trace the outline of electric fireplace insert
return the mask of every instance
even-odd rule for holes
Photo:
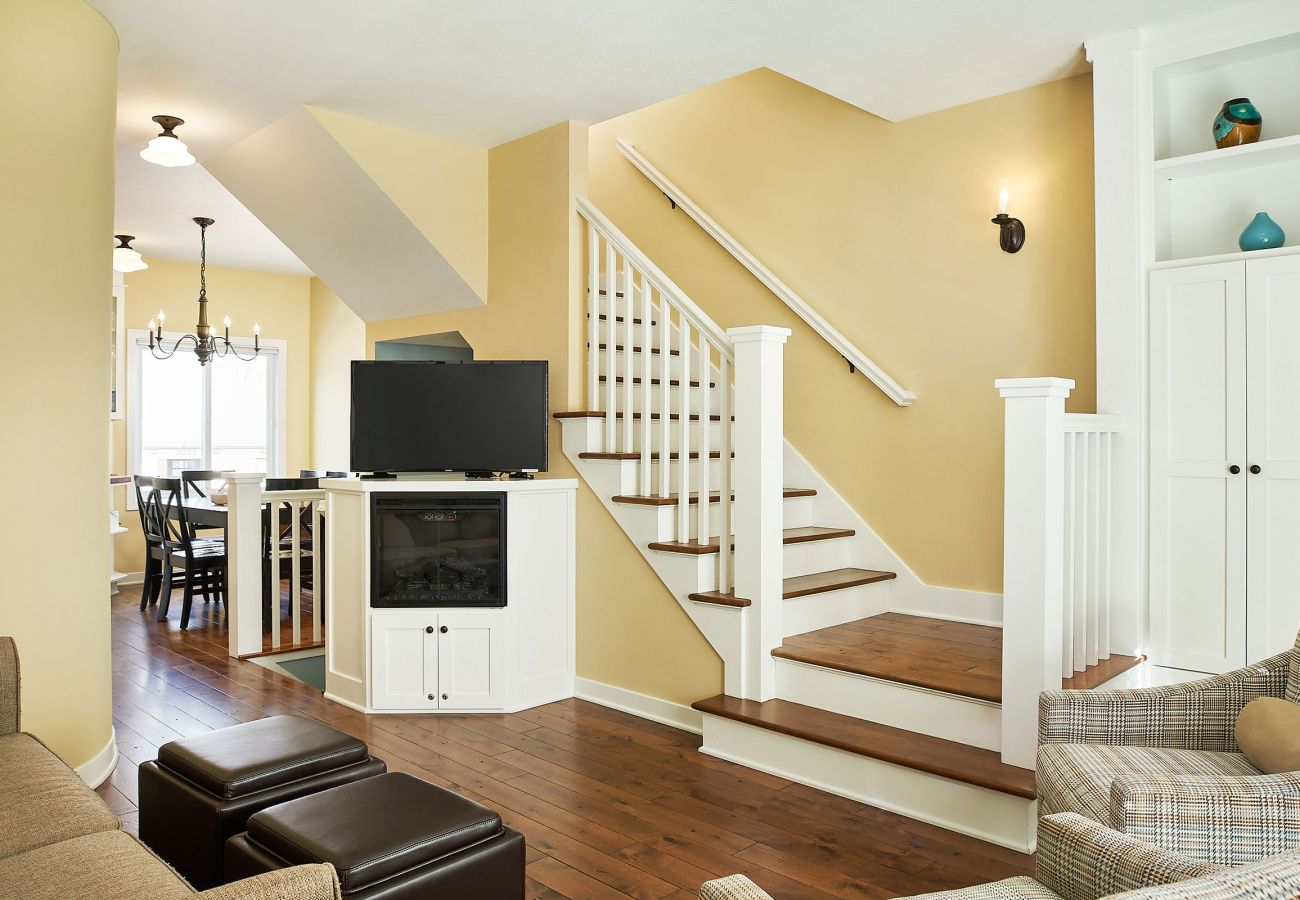
[[[401,493],[372,495],[371,607],[376,608],[450,608],[477,607],[497,608],[506,606],[505,567],[505,514],[506,496],[504,492],[475,492],[462,495]]]

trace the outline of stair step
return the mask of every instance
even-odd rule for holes
[[[642,455],[638,452],[580,452],[578,458],[596,460],[639,460]],[[721,452],[716,450],[709,453],[709,459],[721,459]],[[689,451],[688,459],[699,460],[699,451]],[[649,455],[653,461],[658,461],[662,455],[656,450]],[[681,455],[674,451],[669,454],[670,460],[679,460]],[[735,455],[734,450],[731,455],[734,460]]]
[[[584,418],[606,418],[605,412],[599,411],[570,411],[553,413],[553,417],[557,419]],[[709,416],[709,420],[716,422],[721,421],[721,415],[714,414]],[[688,418],[692,421],[699,421],[701,417],[697,414],[691,414]],[[661,420],[661,413],[652,413],[650,417],[653,420]],[[674,421],[681,419],[679,414],[673,412],[669,418]],[[636,412],[631,415],[633,419],[638,420],[642,418],[642,413]],[[615,418],[622,420],[625,416],[624,412],[615,413]],[[734,422],[734,415],[731,420]]]
[[[895,613],[882,614],[785,638],[781,646],[771,652],[775,657],[995,703],[1001,703],[1002,629],[994,627]]]
[[[669,385],[673,387],[681,386],[680,379],[670,379]],[[658,386],[662,384],[661,378],[652,378],[650,383],[654,386]],[[700,387],[700,382],[696,380],[692,380],[688,385],[694,389]],[[643,383],[642,377],[633,377],[633,383],[638,385]],[[599,378],[600,383],[607,383],[608,377],[602,374]],[[618,384],[624,383],[624,376],[619,376],[615,379]],[[710,382],[708,387],[713,388],[717,386],[715,382]]]
[[[783,544],[794,544],[855,536],[856,531],[852,529],[836,528],[816,526],[789,528],[783,530]],[[720,538],[715,536],[706,544],[691,542],[653,542],[649,544],[649,549],[693,555],[717,554],[720,548]]]
[[[855,568],[841,568],[824,572],[791,577],[783,579],[783,599],[787,600],[808,595],[827,592],[895,579],[897,575],[893,572]],[[739,607],[746,607],[752,604],[750,599],[736,597],[734,592],[709,591],[688,594],[690,600]]]
[[[1136,657],[1117,654],[1111,656],[1062,681],[1062,688],[1069,690],[1088,690],[1096,688],[1145,661],[1145,656]]]
[[[672,506],[678,504],[678,495],[673,494],[666,497],[618,495],[612,498],[614,502],[636,505],[659,506]],[[816,489],[800,488],[784,488],[783,493],[783,499],[816,496]],[[692,492],[689,496],[688,503],[695,504],[699,501],[698,492]],[[720,502],[720,492],[711,492],[709,502]],[[734,492],[732,497],[734,501]]]
[[[698,711],[837,749],[1030,800],[1037,798],[1034,771],[1004,764],[995,752],[778,699],[761,702],[718,695],[692,704]]]

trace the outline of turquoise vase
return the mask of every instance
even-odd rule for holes
[[[1270,218],[1266,212],[1259,212],[1242,232],[1239,238],[1239,247],[1244,251],[1249,251],[1280,247],[1284,244],[1285,234],[1282,228]]]

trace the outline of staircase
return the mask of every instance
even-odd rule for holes
[[[565,453],[724,662],[724,693],[692,704],[703,719],[703,752],[1022,851],[1033,850],[1036,813],[1034,773],[1002,761],[1002,638],[999,597],[928,586],[921,582],[817,472],[784,439],[781,429],[783,329],[758,326],[723,331],[585,198],[577,198],[578,211],[588,223],[588,409],[559,413]]]

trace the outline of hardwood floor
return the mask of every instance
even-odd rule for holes
[[[513,715],[365,716],[323,699],[319,691],[276,672],[226,656],[223,614],[198,602],[189,632],[178,630],[179,601],[165,624],[138,609],[138,594],[128,587],[112,602],[114,717],[121,762],[100,793],[132,832],[136,829],[136,764],[155,757],[160,743],[264,716],[285,713],[316,717],[364,740],[394,770],[408,772],[491,806],[526,837],[529,898],[693,898],[701,881],[736,872],[746,873],[776,898],[880,898],[952,888],[1031,871],[1030,857],[700,754],[697,736],[579,700],[567,700]]]

